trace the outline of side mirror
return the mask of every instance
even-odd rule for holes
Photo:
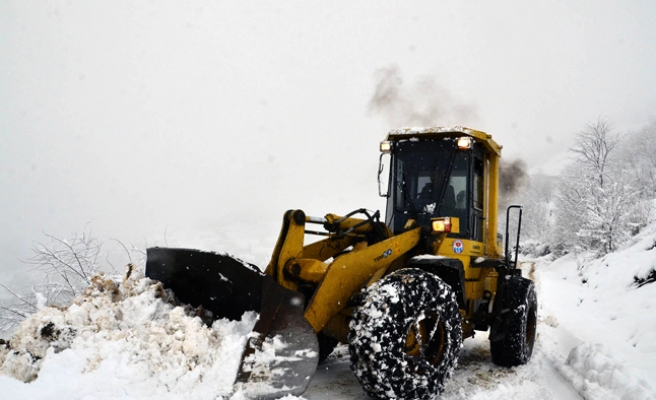
[[[387,152],[385,153],[381,153],[379,160],[378,177],[379,197],[389,197],[389,184],[390,176],[391,154]]]

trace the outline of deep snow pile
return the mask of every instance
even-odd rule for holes
[[[565,363],[556,367],[560,372],[584,398],[597,400],[618,398],[629,400],[653,399],[653,388],[650,388],[648,383],[636,376],[636,370],[625,363],[621,362],[611,356],[605,346],[598,344],[591,344],[586,342],[572,349]]]
[[[584,255],[570,255],[556,261],[538,260],[536,271],[540,293],[546,304],[542,314],[543,319],[550,319],[552,323],[541,330],[543,341],[553,341],[548,351],[556,368],[585,399],[656,399],[656,283],[646,283],[656,267],[656,224],[651,224],[622,250],[597,259],[589,259]]]
[[[101,276],[95,277],[92,285],[67,308],[44,308],[23,323],[6,344],[0,344],[0,374],[2,398],[84,398],[89,395],[94,398],[215,399],[220,395],[230,396],[247,335],[251,330],[257,317],[252,313],[245,314],[241,321],[218,320],[210,328],[203,323],[194,310],[177,304],[172,294],[158,283],[133,272],[120,282]],[[233,398],[237,399],[243,397],[237,393]]]

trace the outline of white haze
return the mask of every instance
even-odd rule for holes
[[[467,110],[435,118],[434,125],[463,123],[494,135],[510,159],[522,157],[532,169],[550,170],[549,160],[569,148],[571,135],[602,113],[613,119],[619,129],[637,126],[652,116],[656,105],[655,3],[647,1],[554,3],[500,2],[336,2],[114,1],[110,2],[56,1],[29,3],[8,0],[0,3],[0,254],[0,283],[27,276],[21,260],[29,257],[31,243],[45,240],[42,231],[62,238],[87,229],[106,242],[113,238],[142,247],[157,244],[204,246],[203,232],[222,231],[227,243],[212,243],[212,250],[230,250],[231,229],[252,232],[253,248],[273,247],[278,222],[286,209],[301,208],[310,214],[343,213],[359,207],[382,208],[376,189],[377,146],[391,125],[369,108],[383,69],[396,69],[404,95],[426,96],[427,82],[447,110]],[[253,253],[250,259],[260,262],[267,254]]]

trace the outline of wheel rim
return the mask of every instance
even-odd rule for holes
[[[422,319],[412,322],[407,329],[405,345],[405,351],[406,357],[412,366],[418,367],[422,365],[424,360],[431,365],[439,363],[444,352],[446,340],[446,334],[444,324],[438,314],[431,314]]]

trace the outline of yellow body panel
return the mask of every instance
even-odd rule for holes
[[[436,254],[443,256],[460,260],[464,266],[465,280],[465,297],[470,300],[482,298],[485,289],[494,294],[496,293],[496,280],[485,279],[492,273],[496,274],[495,268],[481,268],[473,266],[472,259],[484,256],[483,248],[484,243],[465,239],[446,238],[441,244]],[[462,249],[458,253],[453,249]]]
[[[319,261],[320,260],[303,258],[292,261],[294,262],[286,264],[286,271],[291,275],[305,282],[318,283],[324,276],[330,264]]]
[[[302,258],[313,259],[324,261],[336,255],[354,243],[354,237],[347,237],[343,238],[327,238],[305,246],[303,250]]]
[[[486,233],[485,237],[486,243],[485,251],[486,255],[495,258],[500,258],[502,253],[497,240],[498,211],[499,173],[499,155],[493,154],[488,154],[489,168],[486,179],[486,186],[488,189],[486,193],[487,202],[486,206]]]
[[[412,230],[377,243],[362,250],[347,253],[337,258],[328,268],[325,275],[306,310],[305,317],[317,332],[321,330],[331,317],[347,307],[351,295],[367,283],[376,271],[386,266],[415,247],[421,238],[421,227]]]
[[[292,280],[285,279],[285,268],[291,268],[291,263],[297,259],[301,259],[304,251],[305,221],[305,216],[303,212],[299,210],[286,213],[283,225],[283,231],[287,225],[286,234],[281,233],[272,259],[265,272],[275,278],[283,287],[293,290],[298,290],[298,284]]]

